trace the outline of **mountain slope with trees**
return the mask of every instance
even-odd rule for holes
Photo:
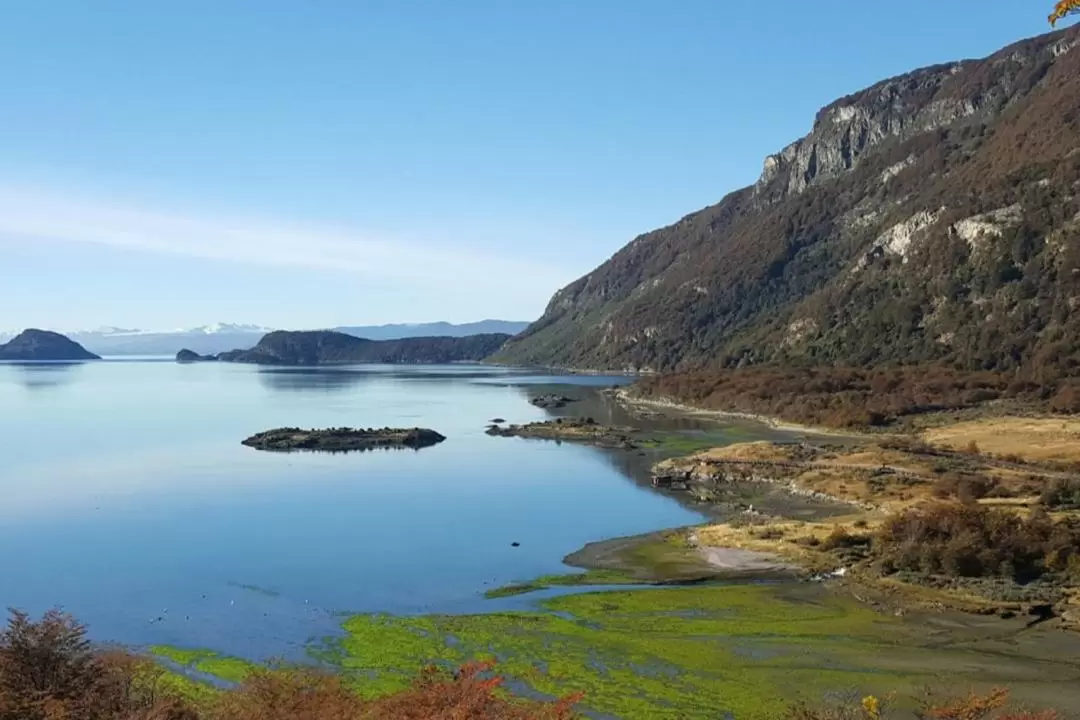
[[[756,365],[840,365],[866,367],[934,363],[965,371],[1022,372],[1029,380],[1049,382],[1079,373],[1080,315],[1080,107],[1080,29],[1073,28],[1018,42],[986,58],[929,67],[887,80],[834,102],[819,112],[810,134],[766,159],[760,181],[670,226],[640,236],[597,269],[556,293],[542,317],[494,356],[494,361],[580,368],[658,371],[710,370]]]
[[[505,334],[485,334],[462,337],[420,337],[375,341],[333,331],[276,331],[267,334],[251,349],[229,351],[209,358],[227,362],[292,365],[358,364],[368,363],[389,364],[431,364],[472,361],[480,361],[500,348],[510,336]]]

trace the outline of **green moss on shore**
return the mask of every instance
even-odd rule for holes
[[[575,573],[541,576],[527,582],[510,584],[489,590],[484,594],[485,598],[492,599],[520,595],[556,587],[572,587],[610,585],[626,585],[641,584],[641,581],[634,578],[627,572],[616,570],[608,570],[598,569],[579,573]]]
[[[169,661],[181,667],[221,679],[227,682],[240,682],[260,665],[239,658],[224,656],[214,651],[202,649],[188,649],[162,645],[155,645],[148,649],[151,655]]]
[[[345,622],[346,635],[320,653],[321,657],[340,666],[365,696],[381,695],[407,686],[419,667],[429,663],[456,664],[472,659],[494,659],[513,685],[552,696],[581,691],[589,708],[624,718],[717,717],[725,710],[744,717],[781,709],[792,701],[792,687],[811,700],[832,689],[896,687],[899,675],[873,662],[881,655],[879,644],[895,622],[838,596],[789,594],[768,586],[728,586],[635,591],[614,591],[562,597],[543,602],[537,612],[460,616],[395,617],[382,615],[358,615]]]

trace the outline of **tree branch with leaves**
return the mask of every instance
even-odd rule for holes
[[[1051,26],[1055,26],[1058,21],[1071,14],[1080,13],[1080,0],[1060,0],[1055,6],[1053,11],[1048,18]]]

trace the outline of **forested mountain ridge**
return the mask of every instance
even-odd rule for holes
[[[542,317],[493,356],[493,361],[581,368],[674,371],[782,363],[842,364],[868,367],[902,363],[944,362],[961,369],[1013,370],[1022,365],[1030,376],[1075,374],[1080,355],[1073,339],[1080,336],[1080,199],[1080,29],[1073,28],[1018,42],[984,59],[939,65],[892,78],[830,104],[818,113],[812,132],[766,160],[760,181],[672,225],[638,237],[603,265],[556,293]]]
[[[208,360],[260,364],[299,365],[358,364],[370,363],[385,364],[430,364],[479,361],[496,351],[511,336],[504,334],[484,334],[461,337],[415,337],[390,340],[369,340],[333,331],[274,331],[263,336],[253,348],[233,350],[208,357],[201,357],[184,350],[177,357],[178,361]]]

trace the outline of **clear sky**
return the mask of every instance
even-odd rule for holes
[[[756,179],[764,156],[806,133],[819,106],[876,81],[925,64],[985,55],[1014,40],[1044,32],[1052,0],[911,0],[907,2],[680,0],[189,0],[178,2],[115,0],[9,0],[0,17],[0,328],[177,327],[224,321],[299,328],[346,324],[537,317],[554,291],[593,268],[641,232],[665,225]]]

